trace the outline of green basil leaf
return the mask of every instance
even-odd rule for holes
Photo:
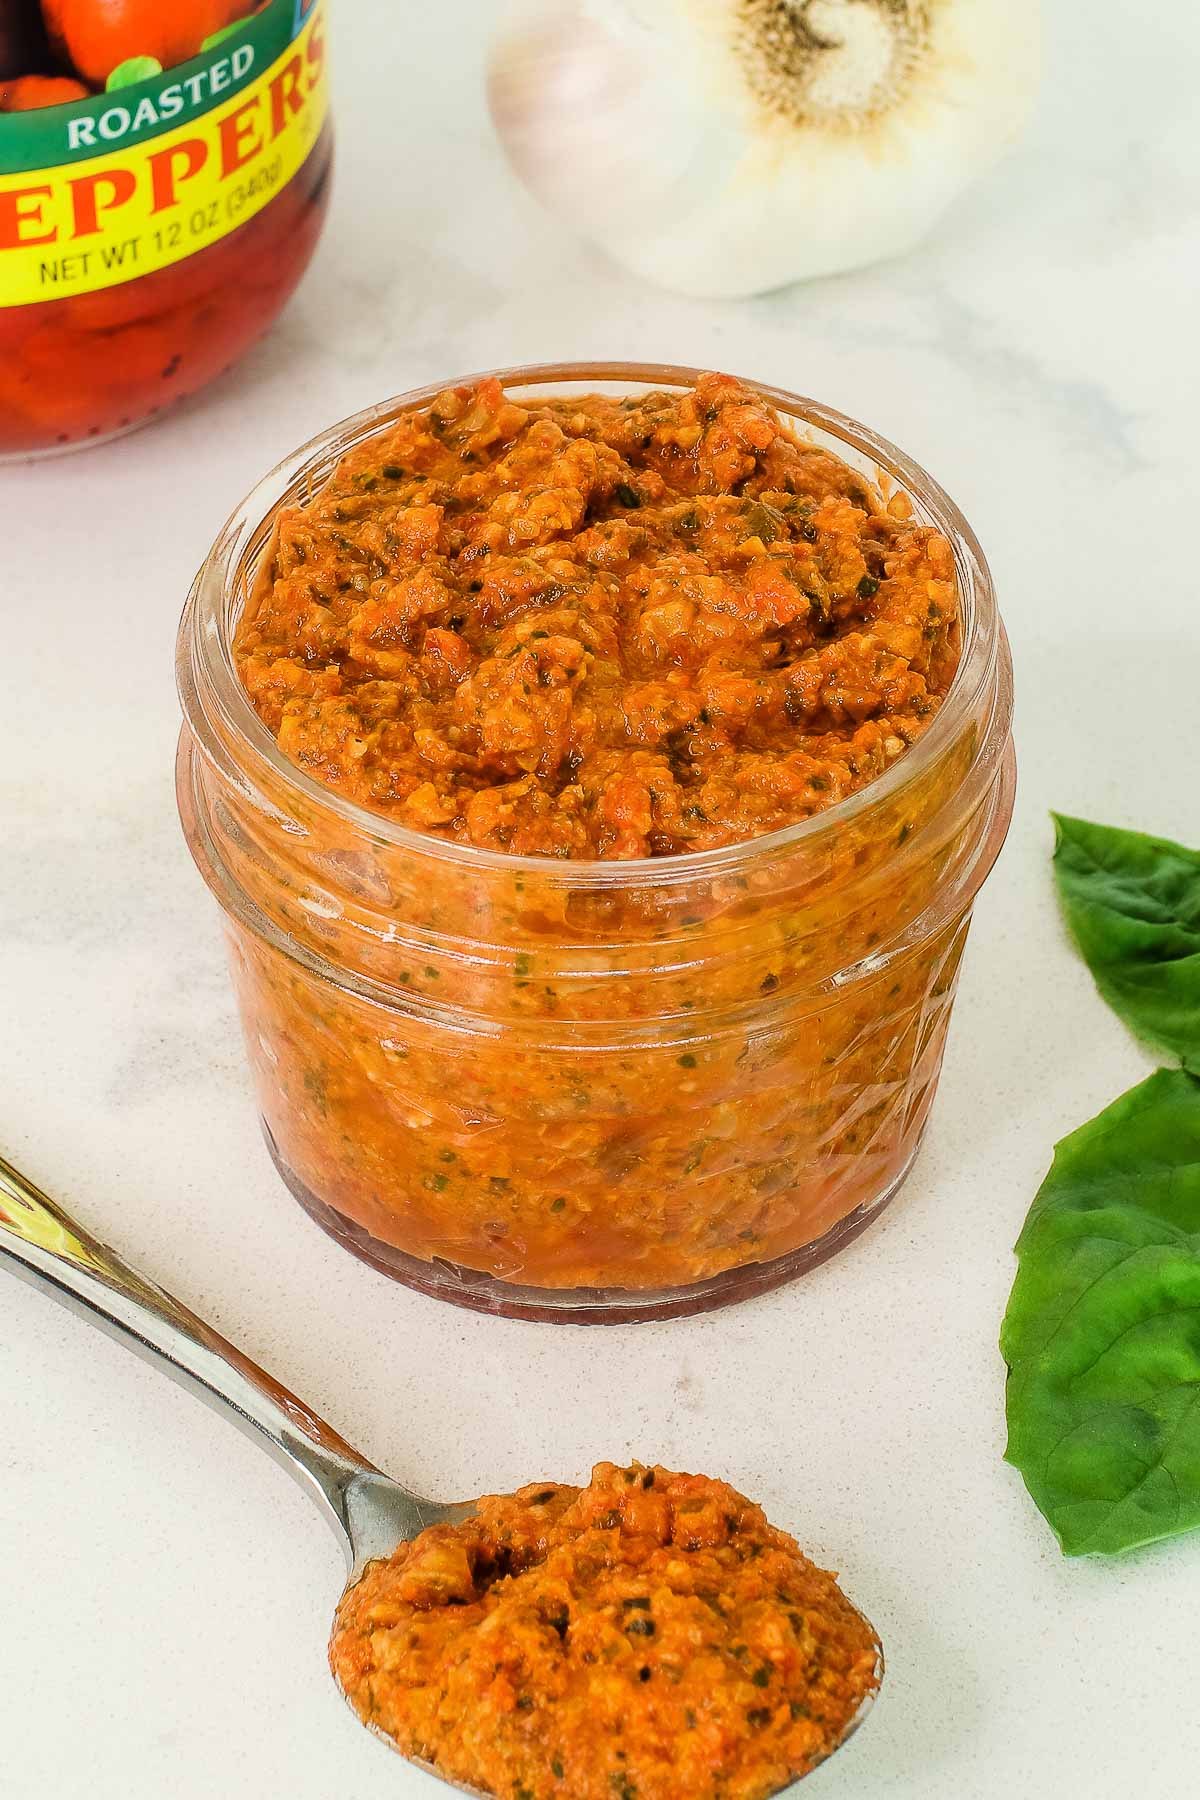
[[[1069,1555],[1122,1551],[1200,1527],[1200,1082],[1183,1070],[1160,1070],[1060,1143],[1017,1243],[1019,1266],[1002,1329],[1001,1349],[1008,1366],[1006,1458],[1020,1470],[1031,1496]]]
[[[1103,997],[1139,1037],[1200,1073],[1200,854],[1174,842],[1054,814],[1057,831],[1055,874],[1066,921]]]

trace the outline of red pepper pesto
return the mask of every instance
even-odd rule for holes
[[[269,565],[237,636],[240,673],[258,713],[293,760],[357,803],[417,829],[491,850],[595,860],[701,851],[776,830],[830,807],[882,773],[931,722],[956,670],[958,623],[952,549],[936,529],[914,522],[905,496],[885,499],[829,452],[798,442],[764,401],[729,377],[707,375],[691,393],[512,402],[495,379],[448,391],[348,455],[311,503],[280,515]]]
[[[863,789],[929,727],[950,687],[959,653],[958,597],[949,542],[915,518],[908,498],[789,432],[764,400],[725,376],[704,375],[692,392],[512,402],[494,381],[448,390],[344,454],[312,501],[278,511],[231,649],[250,700],[287,755],[259,762],[246,789],[185,749],[183,805],[197,859],[222,899],[242,893],[255,911],[231,920],[232,961],[268,1140],[291,1191],[341,1240],[418,1287],[492,1309],[597,1308],[595,1289],[684,1310],[711,1302],[694,1284],[786,1279],[864,1224],[911,1164],[933,1097],[974,888],[994,853],[992,791],[965,785],[986,720],[978,709],[921,769],[825,832],[764,838]],[[318,778],[318,797],[290,781],[296,765]],[[373,830],[378,817],[411,828],[393,839]],[[717,849],[711,864],[671,853]]]
[[[511,1800],[706,1800],[758,1800],[808,1772],[840,1743],[880,1683],[879,1640],[830,1575],[807,1561],[792,1538],[769,1525],[761,1509],[720,1481],[653,1468],[602,1463],[585,1489],[545,1484],[482,1500],[477,1513],[460,1526],[434,1526],[367,1570],[339,1606],[330,1648],[331,1669],[360,1717],[444,1777]]]

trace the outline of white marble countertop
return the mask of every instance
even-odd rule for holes
[[[1149,1064],[1097,998],[1057,921],[1049,874],[1050,806],[1200,842],[1196,729],[1200,628],[1189,549],[1195,512],[1195,297],[1200,268],[1194,76],[1200,21],[1180,0],[1156,8],[1152,32],[1135,0],[1050,0],[1048,84],[1031,135],[920,253],[877,270],[744,303],[693,303],[645,289],[552,231],[504,172],[478,98],[486,4],[407,8],[402,37],[386,0],[340,0],[335,37],[342,156],[333,219],[311,275],[275,333],[209,396],[145,434],[82,456],[0,473],[6,670],[0,720],[0,1142],[31,1174],[420,1491],[456,1497],[635,1454],[724,1474],[834,1567],[883,1631],[891,1673],[870,1728],[810,1789],[874,1800],[1041,1800],[1194,1795],[1200,1751],[1200,1537],[1114,1561],[1065,1562],[1002,1455],[1004,1379],[995,1337],[1013,1271],[1010,1247],[1056,1140],[1138,1079]],[[988,549],[1015,648],[1021,788],[1009,845],[977,909],[940,1097],[925,1152],[901,1200],[863,1241],[797,1287],[715,1317],[602,1332],[498,1322],[439,1307],[356,1265],[301,1218],[267,1162],[251,1103],[213,905],[182,846],[172,795],[174,628],[189,580],[217,525],[260,472],[318,427],[384,394],[490,365],[575,355],[714,364],[818,395],[896,438],[951,489]],[[341,1562],[316,1512],[253,1445],[126,1354],[5,1277],[0,1308],[0,1793],[4,1800],[366,1800],[435,1790],[355,1726],[324,1673],[323,1650]]]

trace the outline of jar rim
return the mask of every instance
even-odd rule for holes
[[[414,829],[343,796],[286,756],[254,708],[234,661],[232,628],[280,506],[313,496],[348,450],[385,431],[398,414],[431,401],[446,389],[496,378],[508,392],[533,389],[545,394],[576,384],[686,390],[706,372],[686,365],[588,360],[511,366],[439,381],[377,403],[323,429],[269,471],[230,514],[197,575],[184,610],[177,639],[176,677],[186,723],[210,756],[221,742],[234,741],[246,773],[256,766],[366,837],[461,869],[550,874],[564,886],[655,885],[737,872],[746,864],[814,845],[915,783],[955,739],[1007,651],[989,567],[978,539],[956,504],[934,478],[889,440],[832,407],[773,385],[738,377],[800,433],[817,432],[863,457],[912,501],[918,518],[942,532],[953,549],[963,617],[963,645],[958,667],[937,716],[919,739],[882,773],[833,806],[775,831],[703,850],[628,859],[571,858],[559,860],[486,849]],[[998,757],[1008,737],[1011,696],[1008,683],[978,750]]]

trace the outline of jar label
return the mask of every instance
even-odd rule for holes
[[[323,0],[272,0],[268,6],[231,28],[199,56],[170,69],[80,102],[0,115],[0,307],[20,306],[108,288],[178,262],[224,237],[265,207],[301,167],[318,136],[328,111]]]

